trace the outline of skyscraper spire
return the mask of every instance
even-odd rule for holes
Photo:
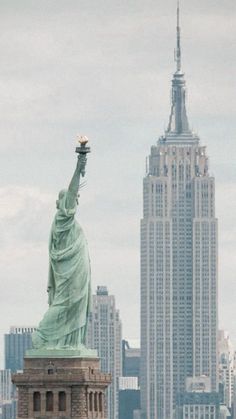
[[[175,54],[175,58],[177,63],[177,71],[180,71],[181,69],[181,52],[180,35],[180,30],[179,13],[179,0],[177,3],[177,46]]]
[[[191,134],[189,127],[188,121],[185,104],[185,83],[184,74],[181,68],[181,53],[180,30],[180,15],[179,0],[177,6],[177,34],[175,56],[175,60],[177,64],[177,68],[172,80],[172,100],[171,113],[167,130],[166,134],[176,135]]]

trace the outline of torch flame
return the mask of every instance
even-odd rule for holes
[[[78,138],[78,142],[82,145],[83,145],[87,144],[88,140],[88,137],[84,135],[79,135],[77,136]]]

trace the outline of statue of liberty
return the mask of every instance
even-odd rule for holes
[[[87,137],[81,137],[80,142],[80,147],[75,148],[78,155],[77,165],[74,174],[67,190],[60,191],[56,204],[57,210],[52,226],[49,242],[49,268],[48,291],[48,299],[49,307],[33,336],[33,348],[38,349],[77,349],[85,344],[86,331],[91,300],[91,284],[90,261],[88,251],[87,243],[83,232],[75,217],[78,201],[78,194],[80,183],[80,178],[85,176],[86,156],[90,149],[86,145],[87,141]]]

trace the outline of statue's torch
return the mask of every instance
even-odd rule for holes
[[[76,148],[75,152],[78,153],[78,158],[81,163],[81,170],[80,172],[82,176],[83,178],[85,174],[85,167],[87,160],[87,153],[90,153],[91,151],[89,146],[87,146],[88,140],[89,139],[85,136],[79,136],[79,140],[80,146],[76,147]]]

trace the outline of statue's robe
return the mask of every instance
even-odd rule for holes
[[[75,219],[76,207],[76,201],[74,198],[74,205],[67,209],[68,203],[67,197],[70,192],[68,190],[59,200],[58,209],[52,226],[49,244],[49,257],[50,257],[48,290],[49,294],[49,307],[33,336],[33,344],[35,348],[45,347],[46,348],[55,348],[71,347],[76,348],[85,343],[85,337],[91,301],[91,281],[90,262],[87,244],[83,231]]]

